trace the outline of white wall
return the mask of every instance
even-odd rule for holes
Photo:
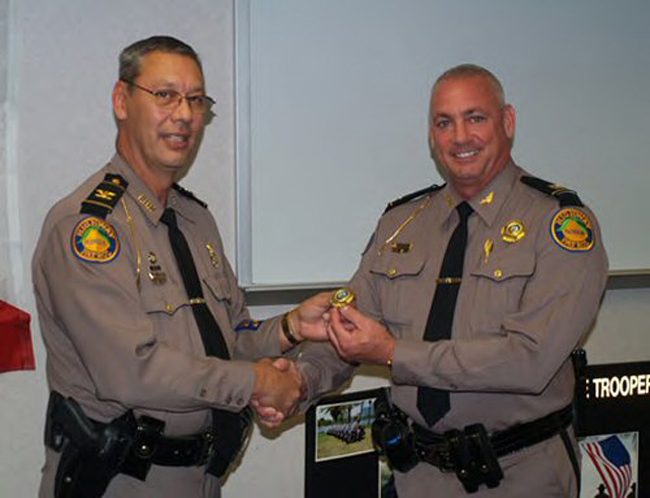
[[[44,215],[50,205],[111,156],[115,132],[110,113],[110,91],[117,72],[117,54],[121,48],[135,39],[157,33],[168,33],[186,40],[202,53],[209,92],[216,97],[218,117],[207,130],[200,155],[184,184],[208,202],[219,222],[229,255],[234,255],[235,238],[233,65],[233,10],[231,0],[190,0],[183,2],[164,0],[95,0],[91,5],[85,0],[0,0],[0,89],[7,87],[0,95],[0,139],[4,144],[0,158],[0,285],[0,296],[34,313],[29,270],[30,260]],[[43,458],[42,429],[47,394],[44,375],[45,356],[36,323],[33,328],[37,371],[0,374],[0,497],[29,498],[35,497]],[[241,466],[227,481],[224,491],[225,498],[256,496],[261,488],[269,498],[294,498],[302,495],[304,462],[304,424],[292,425],[284,434],[266,437],[256,432]],[[649,347],[647,317],[650,310],[650,289],[612,291],[606,296],[598,324],[587,345],[592,362],[646,360]],[[383,380],[364,377],[354,381],[353,389],[374,387]],[[259,307],[252,312],[260,317],[278,312],[283,308]]]

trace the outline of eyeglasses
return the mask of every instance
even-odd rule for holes
[[[157,106],[164,110],[171,111],[181,105],[184,98],[192,110],[192,111],[207,114],[215,103],[215,100],[206,95],[186,95],[172,89],[152,90],[139,85],[132,81],[124,80],[120,80],[125,83],[149,94],[153,96]]]

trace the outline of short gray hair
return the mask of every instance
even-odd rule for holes
[[[158,35],[137,41],[123,49],[119,57],[119,79],[128,82],[132,82],[140,75],[141,63],[143,57],[148,54],[155,51],[182,55],[189,57],[195,61],[202,73],[202,65],[199,57],[195,50],[189,45],[173,37]]]
[[[479,77],[483,77],[488,81],[501,105],[503,107],[506,103],[504,90],[500,81],[492,72],[481,66],[473,64],[461,64],[447,70],[438,77],[432,88],[431,93],[432,97],[440,84],[445,81],[456,79]]]

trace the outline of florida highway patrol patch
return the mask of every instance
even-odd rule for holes
[[[75,226],[72,236],[72,247],[76,256],[85,261],[95,263],[105,263],[113,260],[118,255],[120,247],[119,240],[116,232],[111,224],[100,218],[92,216],[82,220]]]
[[[555,215],[551,223],[551,233],[554,240],[560,247],[570,251],[590,251],[594,245],[594,239],[593,224],[588,215],[579,209],[571,207],[562,209]]]

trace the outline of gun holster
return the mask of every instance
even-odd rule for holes
[[[385,455],[391,467],[401,472],[407,472],[417,465],[419,460],[415,448],[414,435],[408,423],[406,415],[391,403],[385,387],[380,392],[374,403],[375,417],[371,430],[373,441],[379,453]]]
[[[130,450],[133,440],[132,436],[137,425],[133,412],[129,411],[100,428],[84,414],[77,402],[71,398],[65,398],[54,391],[50,397],[45,432],[45,444],[61,454],[55,480],[54,498],[98,498],[103,495],[111,479],[118,473]]]

